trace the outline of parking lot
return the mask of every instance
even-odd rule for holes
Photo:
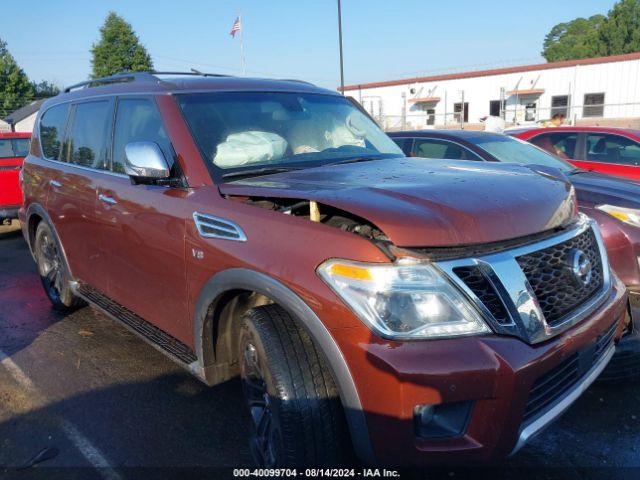
[[[16,223],[0,229],[0,475],[18,476],[48,467],[73,467],[78,469],[64,470],[64,479],[77,470],[86,479],[89,467],[101,467],[95,478],[137,478],[135,467],[229,467],[251,464],[246,439],[247,422],[238,381],[232,381],[212,389],[207,388],[126,330],[88,307],[64,317],[54,313],[42,291],[35,267]],[[588,390],[565,416],[514,457],[505,463],[509,477],[520,478],[552,465],[565,478],[628,478],[633,472],[622,467],[640,467],[640,390],[637,385],[596,385]],[[39,453],[51,457],[37,466],[18,471]]]

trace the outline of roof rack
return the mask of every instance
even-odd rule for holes
[[[296,79],[278,79],[281,81],[289,82],[293,82],[305,84],[312,86],[314,86],[316,85],[312,83],[304,80]]]
[[[112,75],[89,80],[74,84],[65,88],[63,93],[67,93],[80,88],[90,88],[115,83],[134,81],[163,81],[159,76],[162,75],[199,76],[206,77],[227,77],[231,75],[212,73],[205,73],[194,70],[189,72],[173,71],[153,71],[131,72],[124,72]]]

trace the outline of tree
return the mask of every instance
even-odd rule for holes
[[[100,29],[100,41],[92,45],[92,78],[106,76],[125,71],[147,71],[153,69],[153,64],[150,56],[145,48],[140,42],[131,25],[115,13],[110,11],[104,24]]]
[[[34,93],[36,98],[46,98],[58,95],[60,93],[60,89],[52,83],[45,80],[38,83],[32,81],[33,90],[34,88]]]
[[[34,91],[33,87],[24,71],[19,67],[14,58],[8,50],[6,42],[0,39],[0,117],[6,116],[30,102],[34,96]]]
[[[599,31],[599,54],[604,55],[615,55],[640,51],[640,0],[621,0],[615,4],[609,12],[607,17]]]
[[[542,55],[549,62],[553,62],[574,59],[593,57],[600,55],[599,35],[598,31],[606,20],[606,17],[602,15],[593,15],[587,19],[583,18],[577,18],[569,22],[556,24],[546,36],[543,45]]]

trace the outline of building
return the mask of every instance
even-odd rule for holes
[[[4,120],[0,119],[0,133],[9,132],[11,131],[11,129],[10,125],[6,122]]]
[[[555,113],[564,113],[571,124],[610,125],[640,128],[640,52],[629,54],[523,66],[421,77],[345,86],[344,93],[357,99],[370,114],[386,129],[459,128],[481,128],[481,119],[489,115],[502,117],[508,125],[529,124],[548,119]]]
[[[40,107],[45,100],[45,99],[33,101],[27,105],[15,111],[5,118],[4,122],[8,124],[14,132],[32,132],[35,123],[36,117]]]

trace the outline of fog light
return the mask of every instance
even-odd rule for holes
[[[423,438],[449,438],[458,437],[464,434],[467,428],[471,415],[473,402],[468,401],[464,402],[453,402],[435,405],[425,404],[414,407],[414,427],[416,436]]]

